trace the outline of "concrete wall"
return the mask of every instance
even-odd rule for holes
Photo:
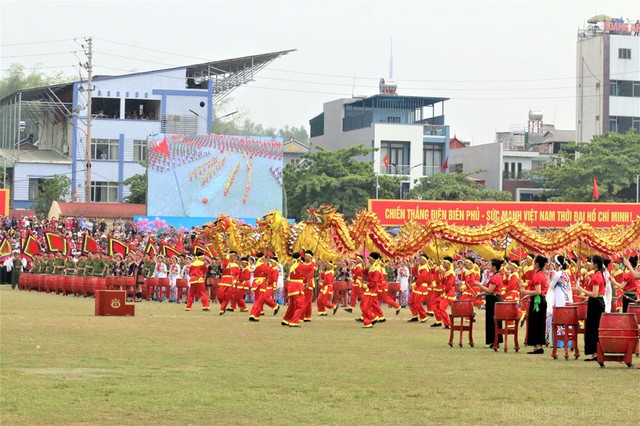
[[[640,82],[640,37],[635,36],[617,35],[610,35],[610,80],[623,80]],[[610,96],[609,116],[640,117],[640,98],[634,97]],[[619,59],[618,54],[620,48],[631,49],[631,59]]]
[[[590,142],[594,135],[602,134],[603,130],[602,124],[603,120],[604,84],[603,77],[605,70],[604,58],[605,54],[605,35],[587,39],[579,40],[577,44],[577,56],[576,71],[577,81],[576,120],[577,142]]]
[[[70,164],[44,163],[27,163],[17,162],[14,171],[14,181],[13,204],[16,209],[31,208],[36,202],[29,199],[29,178],[51,178],[57,175],[62,175],[69,176],[71,169]]]
[[[449,150],[449,166],[462,163],[464,172],[466,173],[477,169],[484,169],[484,172],[471,175],[473,177],[485,180],[485,184],[486,188],[491,189],[502,190],[502,173],[503,163],[502,144],[495,143],[490,144],[476,145],[461,149]]]

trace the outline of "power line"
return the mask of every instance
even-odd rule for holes
[[[150,51],[158,53],[167,54],[174,56],[178,56],[193,59],[199,60],[210,61],[210,59],[180,54],[163,50],[154,49],[130,44],[126,43],[118,42],[111,40],[104,39],[100,38],[96,38],[94,39],[104,41],[106,42],[124,46]]]
[[[34,42],[16,43],[14,43],[0,44],[0,47],[18,46],[31,45],[46,44],[64,42],[69,41],[73,41],[73,39],[61,39],[57,40],[39,41]]]
[[[395,79],[405,82],[443,83],[497,83],[520,82],[545,81],[558,80],[576,80],[575,76],[571,77],[542,78],[532,79],[515,79],[509,80],[505,79],[493,80],[435,80],[413,79]],[[353,80],[354,78],[368,80],[380,80],[380,77],[364,77],[353,75],[349,76],[345,75],[328,74],[307,72],[272,68],[266,68],[265,71],[272,71],[297,74],[317,76],[325,77],[342,78]],[[640,72],[640,70],[616,73],[610,75],[620,75],[636,73]]]
[[[95,53],[99,53],[105,55],[116,57],[133,60],[143,62],[168,66],[173,67],[182,67],[179,65],[172,64],[166,63],[146,60],[139,58],[132,57],[114,54],[106,52],[100,51],[96,51],[94,50]]]
[[[57,52],[45,53],[34,54],[16,55],[4,56],[0,56],[0,58],[6,59],[7,58],[18,58],[25,57],[44,56],[48,56],[64,54],[71,54],[79,52],[77,51],[65,51],[61,52]]]

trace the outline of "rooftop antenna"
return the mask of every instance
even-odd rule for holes
[[[393,79],[393,39],[391,36],[390,49],[389,69],[389,79]]]

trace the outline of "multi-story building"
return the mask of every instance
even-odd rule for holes
[[[591,24],[586,28],[578,30],[577,51],[577,82],[576,125],[578,142],[590,142],[595,135],[600,135],[608,131],[625,133],[632,128],[640,134],[640,23],[622,22],[617,22],[602,22]]]
[[[93,78],[91,112],[88,107],[88,83],[84,81],[20,90],[0,100],[0,147],[5,166],[5,186],[11,186],[13,206],[26,209],[33,205],[43,180],[61,174],[69,176],[71,180],[71,201],[85,202],[88,162],[91,169],[91,202],[121,202],[129,193],[124,181],[133,175],[143,173],[145,168],[139,163],[147,160],[147,139],[149,135],[163,133],[202,134],[211,132],[214,118],[214,104],[239,86],[252,80],[256,73],[277,58],[292,51],[281,51],[266,54],[117,76],[97,76]],[[91,142],[87,144],[87,123],[91,113]]]
[[[397,175],[402,177],[402,195],[406,193],[419,178],[445,171],[444,165],[449,154],[449,126],[445,124],[444,103],[449,98],[402,96],[395,95],[395,86],[390,91],[388,83],[381,82],[381,94],[367,97],[357,97],[349,99],[338,99],[324,104],[322,113],[310,120],[310,144],[332,150],[362,145],[376,149],[367,160],[372,161],[376,174]]]

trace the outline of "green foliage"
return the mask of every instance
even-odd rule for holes
[[[552,164],[540,173],[546,178],[545,185],[549,201],[580,202],[587,202],[592,201],[593,193],[593,178],[596,178],[599,191],[599,202],[630,202],[635,201],[636,192],[636,178],[640,171],[640,135],[630,132],[626,134],[610,133],[597,136],[589,143],[571,143],[566,145],[560,155],[560,159],[557,164]],[[580,152],[576,160],[576,152]]]
[[[420,182],[411,189],[406,198],[424,200],[474,201],[492,200],[499,201],[509,201],[513,199],[511,193],[504,191],[490,190],[470,179],[469,176],[478,172],[477,170],[469,173],[440,173],[420,179]]]
[[[304,161],[298,166],[287,165],[284,170],[284,180],[287,202],[287,212],[288,216],[297,220],[303,220],[307,218],[306,210],[310,207],[317,207],[323,204],[335,204],[340,205],[340,212],[349,218],[353,218],[356,212],[367,208],[368,199],[375,197],[376,178],[370,161],[361,161],[362,157],[369,157],[373,149],[359,146],[334,151],[328,151],[320,148],[314,153],[301,155]],[[396,197],[399,190],[400,182],[398,178],[387,176],[379,176],[379,198],[391,198]]]
[[[9,67],[4,76],[0,81],[0,99],[18,90],[70,81],[73,79],[60,72],[49,75],[45,74],[36,68],[27,74],[25,66],[18,63],[12,63]]]
[[[34,209],[37,214],[42,215],[48,214],[51,204],[55,201],[62,201],[67,198],[70,194],[71,179],[64,175],[57,175],[57,176],[43,180],[39,190]]]
[[[130,195],[123,200],[127,203],[136,204],[146,204],[147,182],[147,178],[146,174],[136,174],[125,180],[123,183],[130,186]]]

